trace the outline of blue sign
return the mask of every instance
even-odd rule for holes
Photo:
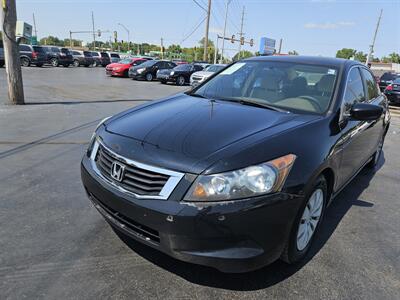
[[[259,51],[260,55],[270,55],[274,54],[275,50],[275,48],[276,40],[265,37],[261,37],[260,42],[260,46]]]

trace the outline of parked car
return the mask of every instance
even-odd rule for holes
[[[187,64],[188,64],[188,62],[184,60],[180,59],[172,59],[172,63],[173,61],[176,65]]]
[[[39,67],[41,67],[44,63],[48,62],[46,60],[46,55],[44,50],[43,47],[39,46],[35,46],[24,44],[19,44],[19,50],[21,65],[25,67],[27,67],[33,64]]]
[[[189,64],[183,64],[177,66],[173,69],[169,71],[160,71],[157,75],[157,79],[162,83],[173,82],[177,85],[183,86],[185,84],[190,82],[190,78],[193,73],[203,70],[203,67],[199,65]]]
[[[59,67],[57,66],[62,65],[65,67],[67,67],[73,64],[73,57],[68,48],[61,48],[54,46],[43,46],[43,48],[46,54],[46,62],[50,63],[53,67]]]
[[[104,120],[98,126],[81,163],[81,176],[86,192],[96,208],[117,232],[183,261],[213,267],[225,272],[242,272],[257,269],[280,258],[291,264],[305,258],[316,235],[328,205],[364,166],[375,168],[381,156],[383,143],[390,124],[390,118],[386,96],[381,93],[369,69],[357,61],[332,58],[289,56],[247,58],[235,63],[200,86],[187,92],[135,107]],[[320,79],[316,85],[309,85],[299,73],[320,74]],[[283,84],[297,86],[297,94],[288,96],[282,91]]]
[[[76,67],[82,66],[88,67],[94,64],[94,60],[90,51],[84,51],[72,50],[73,60],[73,65]]]
[[[209,65],[208,67],[204,68],[204,70],[193,73],[190,78],[190,85],[194,87],[198,85],[203,82],[211,76],[217,72],[218,72],[225,68],[227,66],[224,64],[216,64],[214,65]]]
[[[127,77],[128,77],[129,73],[129,68],[133,66],[137,66],[147,61],[147,60],[140,58],[128,58],[120,60],[118,63],[112,63],[106,66],[106,74],[110,76]]]
[[[117,53],[112,52],[108,52],[110,58],[110,62],[112,63],[116,63],[117,62],[121,59],[119,54]]]
[[[384,91],[388,85],[390,85],[396,78],[400,77],[400,73],[389,72],[385,72],[380,78],[379,82],[379,86],[382,92],[383,91]]]
[[[129,77],[133,79],[144,79],[148,81],[151,81],[156,78],[156,75],[158,71],[165,70],[165,69],[169,70],[175,67],[177,65],[176,64],[170,61],[160,60],[150,60],[138,66],[131,67],[129,70]]]
[[[109,63],[110,65],[111,61],[110,57],[107,52],[100,52],[101,61],[101,65],[104,67],[106,67]]]
[[[93,67],[100,66],[102,66],[102,61],[100,52],[92,51],[91,52],[93,59]]]
[[[384,92],[390,102],[398,104],[400,104],[400,76],[399,76],[390,84],[387,86]]]

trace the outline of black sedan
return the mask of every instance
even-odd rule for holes
[[[328,205],[365,165],[371,169],[377,165],[390,121],[387,99],[380,91],[369,69],[358,62],[343,59],[282,56],[252,58],[237,62],[191,91],[135,107],[103,121],[98,126],[81,164],[81,174],[84,187],[94,206],[117,231],[180,260],[213,267],[225,272],[242,272],[257,269],[280,258],[289,263],[294,263],[305,257],[316,235]]]
[[[379,86],[382,92],[383,91],[384,91],[388,85],[390,85],[395,79],[400,78],[400,74],[399,73],[389,72],[385,72],[379,79]]]
[[[143,79],[147,81],[151,81],[156,78],[157,71],[158,72],[162,70],[168,70],[173,69],[176,65],[176,64],[170,61],[158,60],[150,60],[138,66],[134,66],[129,69],[129,73],[128,73],[130,78],[138,80],[139,79]]]
[[[386,88],[384,92],[390,102],[398,104],[400,104],[400,77],[399,77],[392,82],[394,83],[389,84]]]
[[[203,67],[199,65],[193,64],[183,64],[175,67],[174,69],[170,70],[163,70],[158,72],[157,75],[157,79],[162,83],[172,82],[178,85],[182,86],[188,83],[190,83],[190,78],[193,73],[203,70]]]

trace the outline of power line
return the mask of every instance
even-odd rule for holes
[[[200,3],[195,0],[192,0],[196,5],[202,9],[207,12],[207,9],[203,7]]]
[[[189,34],[183,39],[182,40],[180,43],[182,43],[186,41],[190,36],[192,36],[203,23],[207,18],[207,16],[205,16],[201,21],[200,23],[196,25],[196,27],[192,30],[193,31]]]

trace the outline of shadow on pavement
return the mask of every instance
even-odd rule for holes
[[[109,99],[111,100],[94,100],[78,101],[80,100],[74,101],[56,101],[36,102],[26,102],[25,105],[55,105],[53,104],[68,105],[82,104],[93,103],[103,103],[122,102],[143,102],[152,101],[152,99],[119,99],[115,100]]]
[[[360,199],[360,195],[368,186],[376,171],[382,167],[385,161],[384,155],[382,155],[375,171],[363,169],[357,177],[353,179],[345,189],[337,196],[327,210],[320,230],[316,233],[316,237],[308,255],[302,262],[293,265],[289,265],[279,260],[270,265],[258,270],[247,273],[239,274],[228,274],[220,272],[215,269],[211,268],[179,261],[129,238],[115,230],[123,242],[139,255],[162,268],[183,278],[190,282],[206,286],[239,291],[249,291],[267,288],[280,282],[293,275],[311,260],[322,248],[329,239],[349,209],[353,206],[367,207],[371,207],[375,204]]]

